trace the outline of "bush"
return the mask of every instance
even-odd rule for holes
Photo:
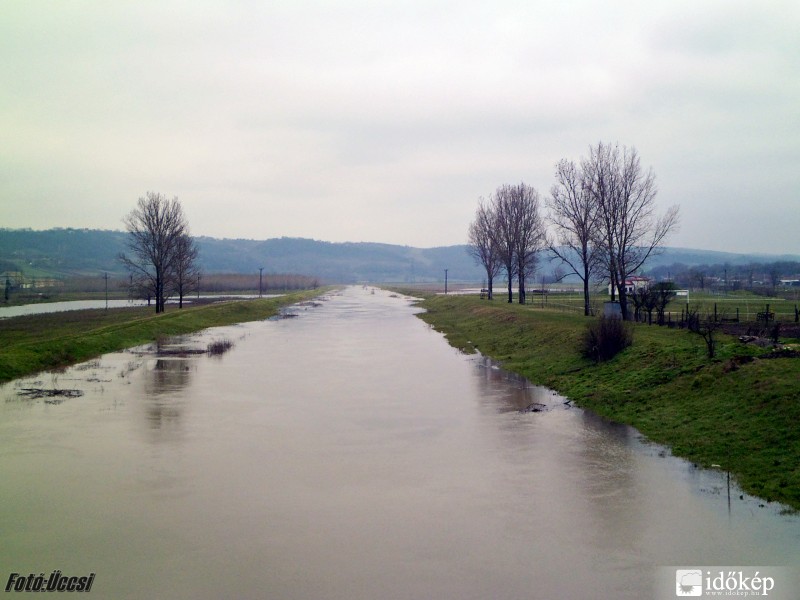
[[[770,338],[776,345],[779,341],[781,330],[781,323],[776,320],[773,325],[770,329]]]
[[[216,340],[212,342],[207,345],[207,352],[211,355],[222,355],[233,347],[233,342],[228,339],[224,339],[220,340]]]
[[[631,326],[618,317],[602,317],[588,324],[581,341],[581,353],[585,358],[589,358],[597,362],[609,360],[621,351],[632,344],[633,338],[633,332]]]

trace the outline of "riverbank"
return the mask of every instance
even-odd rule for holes
[[[0,320],[0,383],[40,371],[54,369],[90,359],[103,354],[155,341],[161,337],[185,334],[212,327],[265,319],[278,314],[281,308],[320,295],[330,288],[325,288],[291,293],[273,298],[233,301],[181,308],[168,306],[166,312],[156,315],[151,307],[122,308],[105,310],[96,309],[24,316]]]
[[[576,403],[614,421],[632,425],[652,441],[669,446],[674,454],[703,466],[728,470],[745,491],[770,501],[779,501],[800,510],[800,358],[766,358],[767,351],[729,336],[720,336],[717,358],[708,360],[703,340],[689,331],[642,325],[635,326],[633,345],[607,363],[596,364],[580,356],[578,345],[587,320],[581,315],[464,296],[437,296],[425,294],[420,305],[427,310],[418,316],[444,333],[451,344],[469,353],[478,351],[502,362],[506,369],[521,374],[535,384],[547,385]]]

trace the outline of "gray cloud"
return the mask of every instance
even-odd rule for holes
[[[137,198],[152,189],[182,198],[195,233],[233,237],[309,236],[327,240],[372,240],[426,246],[462,243],[477,201],[503,183],[523,180],[547,193],[558,158],[578,158],[600,139],[634,146],[657,174],[662,205],[681,204],[684,225],[672,243],[714,249],[799,253],[798,228],[800,81],[797,76],[799,8],[790,2],[552,2],[317,2],[116,2],[100,7],[90,2],[51,3],[37,0],[11,4],[0,26],[0,104],[1,226],[76,226],[118,228]]]

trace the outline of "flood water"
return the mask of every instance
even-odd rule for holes
[[[57,374],[43,374],[0,387],[0,580],[12,573],[96,575],[91,592],[94,598],[444,599],[549,598],[656,598],[656,570],[669,565],[800,565],[800,521],[735,490],[729,509],[724,473],[699,470],[640,440],[635,432],[564,404],[564,399],[504,373],[483,358],[463,356],[415,315],[408,299],[353,286],[318,303],[294,308],[295,317],[210,330],[183,340],[185,347],[203,349],[211,340],[230,339],[234,348],[220,356],[177,354],[174,348],[119,352]],[[27,388],[83,390],[84,396],[30,398],[21,394]]]
[[[28,315],[89,309],[104,309],[106,305],[110,308],[116,308],[140,306],[144,306],[148,303],[143,300],[129,300],[109,299],[107,305],[105,300],[86,300],[51,302],[44,302],[0,307],[0,318],[9,318]]]
[[[43,302],[11,306],[0,307],[0,318],[9,318],[28,315],[90,309],[99,309],[144,306],[149,305],[145,300],[135,299],[110,299],[108,300],[83,300],[52,302]],[[277,297],[282,294],[264,294],[260,296],[256,294],[232,294],[223,296],[219,295],[201,295],[200,298],[205,299],[225,300],[230,299],[243,299],[263,297],[268,298]],[[190,305],[197,296],[185,297],[183,302]],[[179,300],[169,299],[166,304],[177,304]]]

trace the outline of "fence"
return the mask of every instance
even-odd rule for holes
[[[690,302],[686,302],[681,298],[671,300],[664,314],[665,321],[678,322],[685,321],[687,313],[696,311],[704,318],[708,318],[715,321],[732,323],[741,322],[761,322],[768,324],[775,321],[800,323],[800,303],[779,298],[771,298],[768,303],[762,298],[706,298],[694,299]],[[582,314],[584,310],[584,299],[582,294],[535,290],[527,293],[527,304],[534,307],[547,308],[564,312],[576,312]],[[602,305],[608,296],[592,294],[590,301],[591,314],[600,314]]]

